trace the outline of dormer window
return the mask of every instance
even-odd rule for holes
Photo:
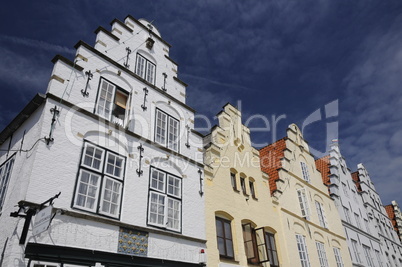
[[[123,127],[125,126],[128,98],[128,93],[123,90],[115,85],[104,79],[101,80],[101,81],[96,108],[96,113],[106,119],[118,124]]]
[[[155,82],[155,75],[156,65],[147,59],[143,56],[139,54],[137,54],[136,65],[135,73],[139,76],[147,81],[152,84],[156,83]]]

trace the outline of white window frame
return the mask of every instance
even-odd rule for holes
[[[180,121],[172,116],[168,114],[157,108],[155,115],[155,129],[154,138],[155,142],[171,149],[177,152],[179,151],[180,137],[179,139],[180,129]],[[171,126],[177,122],[177,125],[176,132],[172,132]],[[161,115],[164,120],[161,120],[161,123],[159,123],[159,115]],[[176,140],[171,140],[175,138],[176,136]]]
[[[10,179],[15,160],[15,154],[14,154],[6,160],[0,167],[0,213],[1,215],[2,210],[6,197],[8,186]]]
[[[344,267],[344,266],[341,254],[340,248],[337,247],[333,247],[333,249],[334,253],[337,266],[338,267]]]
[[[374,267],[374,262],[371,254],[371,250],[369,246],[363,245],[363,250],[366,258],[367,264],[368,262],[368,267]]]
[[[316,246],[319,259],[321,267],[329,267],[328,262],[328,260],[326,254],[324,243],[317,241],[316,242]]]
[[[352,239],[351,239],[353,251],[355,255],[356,262],[361,263],[362,263],[360,256],[360,253],[358,249],[358,244],[356,240]]]
[[[343,208],[346,220],[348,223],[351,223],[351,220],[349,210],[348,208],[343,206]]]
[[[103,78],[100,79],[97,99],[95,109],[95,113],[104,118],[115,123],[125,127],[128,121],[129,109],[131,99],[131,95],[128,92],[109,81]],[[113,111],[115,104],[116,99],[116,95],[118,92],[123,95],[125,95],[127,99],[126,102],[124,120],[121,119],[113,115]],[[107,89],[106,95],[111,87],[111,98],[107,103],[105,98],[105,104],[102,106],[100,105],[102,96],[103,84],[106,84]],[[108,104],[109,111],[106,115],[105,111]],[[102,108],[103,112],[100,111],[100,108]]]
[[[380,252],[377,250],[375,250],[375,252],[378,264],[379,264],[379,267],[383,267],[383,264],[381,258]]]
[[[354,214],[355,219],[356,223],[356,226],[360,229],[362,229],[361,222],[360,223],[360,218],[359,214],[355,213]]]
[[[311,267],[310,263],[309,258],[307,247],[305,239],[305,236],[304,236],[300,234],[296,234],[296,240],[299,254],[301,265],[303,267]]]
[[[121,204],[124,185],[125,167],[126,158],[113,152],[87,141],[84,141],[80,164],[78,172],[74,195],[74,200],[71,207],[118,219],[120,218]],[[86,151],[90,148],[103,152],[102,153],[100,164],[98,169],[85,164]],[[120,175],[118,176],[106,172],[108,159],[110,157],[114,157],[117,159],[121,160],[121,166]],[[80,194],[80,190],[82,183],[83,173],[87,173],[91,180],[91,175],[98,178],[96,184],[92,186],[96,188],[92,188],[90,192],[87,185],[83,185],[86,190],[85,194]],[[86,207],[87,200],[83,206],[78,204],[79,195],[84,195],[86,200],[91,191],[92,192],[94,201],[93,207]],[[115,213],[111,213],[103,210],[108,203],[116,206]],[[117,191],[107,189],[106,187],[108,179],[113,182],[113,189],[116,189],[116,185],[118,185]],[[110,211],[110,205],[108,210]]]
[[[324,208],[322,203],[315,201],[317,213],[318,215],[320,225],[325,228],[328,228],[328,225]]]
[[[302,174],[303,178],[306,182],[310,183],[310,177],[307,164],[304,162],[302,161],[300,162],[301,166]]]
[[[147,218],[148,225],[150,225],[167,229],[174,231],[181,231],[181,227],[182,219],[181,221],[182,211],[182,179],[164,171],[151,166],[149,186],[148,214],[148,220]],[[162,181],[158,180],[158,182],[162,182],[162,188],[158,187],[155,187],[152,185],[153,173],[162,174],[164,175]],[[171,178],[175,182],[179,181],[179,185],[174,187],[178,190],[178,193],[176,194],[169,192],[169,182]],[[155,205],[159,205],[159,202],[153,202],[153,196],[157,196],[158,200],[163,199],[163,207],[156,206],[156,213],[154,212],[155,208]],[[171,203],[176,203],[176,209],[171,210]],[[159,223],[158,216],[161,216],[163,220]],[[155,221],[153,221],[153,213],[157,216]],[[173,225],[172,218],[175,222],[176,226]],[[176,216],[171,217],[175,212]]]
[[[309,205],[307,199],[306,192],[305,188],[302,188],[297,190],[297,193],[300,206],[302,215],[302,217],[308,220],[310,220],[310,212]]]
[[[136,59],[135,72],[136,74],[145,80],[152,84],[155,84],[156,66],[156,65],[144,56],[138,53],[137,54]]]

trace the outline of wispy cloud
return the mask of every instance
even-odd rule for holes
[[[0,35],[0,41],[9,42],[15,44],[21,45],[34,48],[36,49],[40,49],[54,52],[61,53],[73,54],[75,53],[75,49],[71,49],[66,47],[38,40],[31,39],[23,37],[10,36],[6,35]]]
[[[359,162],[363,162],[370,173],[383,200],[387,203],[393,199],[400,197],[401,180],[399,175],[402,162],[402,148],[400,141],[402,137],[402,95],[401,91],[402,77],[402,33],[401,28],[402,16],[400,16],[386,29],[376,29],[365,39],[356,55],[357,62],[353,69],[344,81],[347,91],[343,107],[345,111],[344,122],[341,128],[341,133],[344,137],[342,148],[349,157],[354,165]],[[357,166],[348,166],[355,170]]]

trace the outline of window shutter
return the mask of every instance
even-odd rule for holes
[[[265,239],[265,233],[263,228],[259,228],[255,230],[256,241],[258,254],[260,263],[269,262],[269,259],[267,251],[267,242]]]

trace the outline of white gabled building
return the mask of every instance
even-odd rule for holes
[[[116,19],[112,21],[110,31],[100,27],[96,31],[96,43],[94,47],[82,41],[76,45],[76,55],[73,61],[57,55],[53,60],[54,67],[47,90],[46,95],[37,94],[21,112],[0,134],[0,249],[3,253],[0,259],[0,266],[61,267],[96,266],[199,266],[204,262],[205,235],[203,187],[202,136],[194,130],[194,110],[186,104],[186,84],[177,77],[178,66],[169,56],[170,45],[162,39],[157,29],[147,21],[127,16],[123,22]],[[48,230],[42,231],[38,222],[41,218],[46,228],[46,212],[36,213],[42,208],[49,206],[50,202],[42,204],[57,195],[53,200],[52,219]]]
[[[346,235],[353,266],[382,267],[397,267],[402,266],[399,261],[402,257],[399,250],[401,245],[393,241],[396,250],[391,252],[379,230],[378,220],[388,227],[387,231],[391,235],[395,234],[390,232],[390,222],[386,215],[385,210],[380,203],[380,199],[367,173],[362,164],[358,165],[359,171],[352,174],[346,163],[341,153],[337,143],[332,143],[329,155],[320,159],[316,160],[317,167],[321,172],[324,184],[328,186],[330,194],[334,200],[341,218]],[[389,264],[387,255],[392,254],[396,259],[396,263]],[[369,200],[367,196],[375,202]],[[399,239],[395,235],[393,238]]]
[[[379,195],[376,191],[373,183],[366,168],[361,163],[357,165],[358,169],[356,172],[352,173],[353,178],[356,183],[358,189],[361,193],[366,210],[369,217],[375,226],[375,230],[380,239],[380,243],[382,251],[385,257],[386,266],[395,267],[402,267],[402,245],[394,228],[382,203]]]

